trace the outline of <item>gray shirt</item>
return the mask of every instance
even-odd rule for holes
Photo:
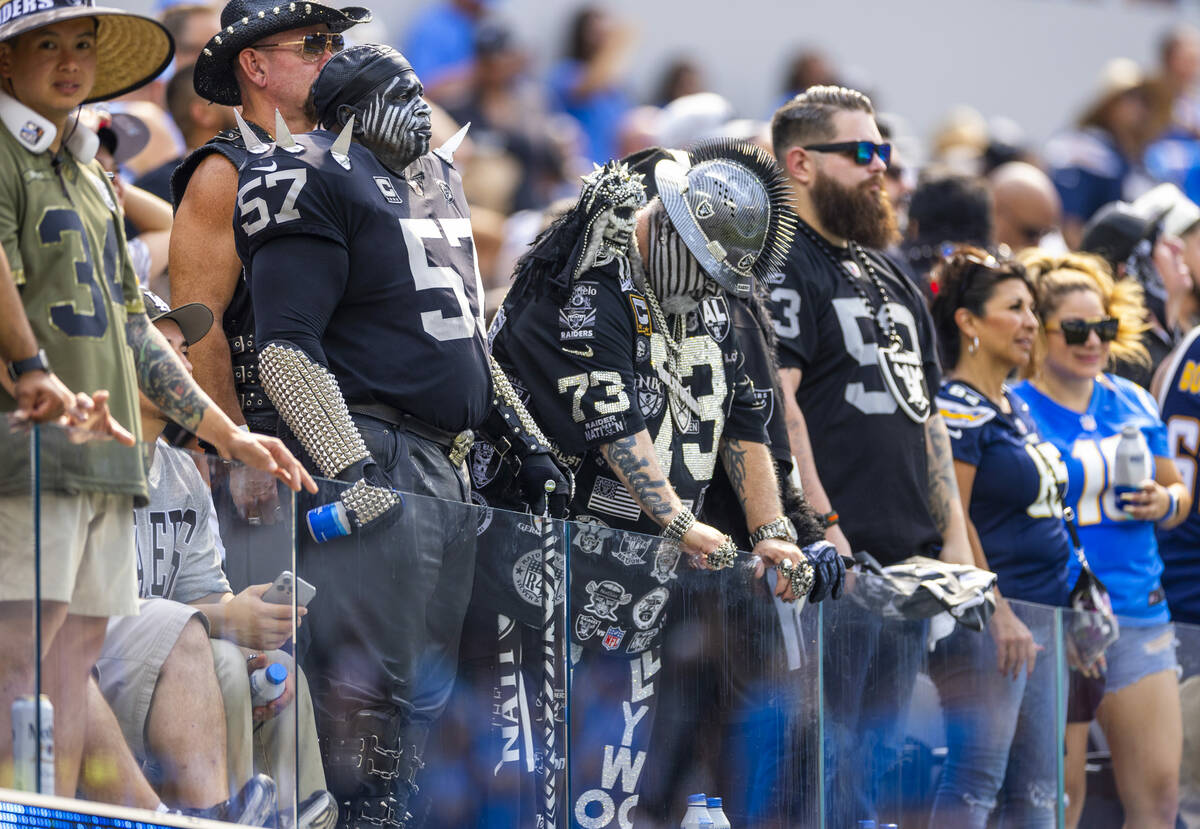
[[[163,598],[188,603],[213,593],[232,592],[222,569],[224,551],[211,495],[189,453],[170,446],[160,439],[156,443],[148,476],[150,499],[149,506],[134,510],[137,545],[139,594],[143,598]]]

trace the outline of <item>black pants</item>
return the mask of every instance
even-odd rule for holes
[[[470,594],[475,551],[475,516],[463,502],[469,500],[469,483],[462,469],[451,466],[444,447],[369,416],[355,414],[354,419],[369,451],[392,486],[406,494],[404,507],[347,537],[322,544],[313,543],[302,523],[297,526],[300,574],[318,588],[301,631],[301,661],[310,683],[319,727],[329,719],[343,720],[362,708],[405,708],[412,722],[428,726],[444,710],[454,682],[462,624]],[[323,483],[317,496],[302,495],[300,511],[334,500],[345,485]]]

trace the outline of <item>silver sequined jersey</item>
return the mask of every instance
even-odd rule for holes
[[[672,393],[665,375],[670,341],[654,324],[647,299],[610,263],[585,273],[574,285],[569,299],[561,307],[549,298],[526,295],[506,303],[499,321],[493,325],[493,353],[514,381],[549,438],[565,453],[583,457],[576,474],[576,494],[570,510],[575,517],[586,515],[614,527],[657,535],[661,528],[647,517],[601,456],[598,447],[646,428],[654,442],[659,461],[681,499],[697,508],[717,463],[720,437],[766,443],[766,413],[746,376],[727,297],[709,297],[687,317],[676,365],[677,382],[685,394]]]

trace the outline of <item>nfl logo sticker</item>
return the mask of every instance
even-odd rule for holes
[[[607,650],[611,651],[618,648],[625,635],[625,630],[614,625],[609,627],[602,641],[603,647]]]

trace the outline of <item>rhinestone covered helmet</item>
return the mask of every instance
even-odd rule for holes
[[[688,150],[690,167],[674,159],[662,159],[655,165],[654,176],[659,196],[676,231],[707,274],[728,291],[743,298],[751,293],[754,280],[780,268],[794,234],[796,222],[786,178],[772,157],[762,149],[743,141],[715,140],[698,144]]]

